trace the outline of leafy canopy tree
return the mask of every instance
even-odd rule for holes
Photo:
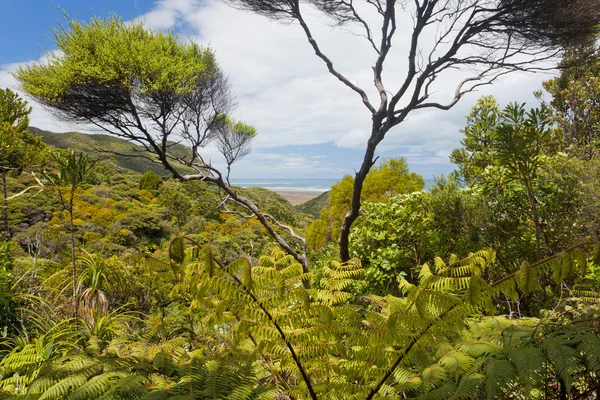
[[[492,96],[484,96],[478,100],[471,112],[467,117],[467,126],[460,131],[464,134],[464,138],[460,142],[463,147],[453,150],[450,156],[450,160],[459,167],[459,172],[467,184],[475,183],[482,178],[483,171],[490,165],[494,165],[494,160],[492,143],[494,139],[495,129],[499,123],[501,114],[501,109],[496,99]]]
[[[67,27],[53,30],[56,46],[61,51],[51,55],[47,63],[24,66],[15,73],[25,91],[43,105],[53,110],[58,117],[66,121],[93,125],[106,132],[126,139],[142,146],[157,159],[179,181],[203,180],[217,185],[225,195],[222,204],[232,202],[242,206],[258,219],[272,238],[308,270],[307,256],[293,243],[289,243],[275,230],[279,222],[263,213],[253,201],[240,195],[229,185],[220,172],[201,158],[200,150],[218,135],[223,138],[221,127],[235,105],[229,85],[212,52],[191,42],[182,43],[173,34],[148,31],[141,23],[126,24],[116,16],[105,20],[93,19],[89,24],[70,20]],[[227,163],[232,163],[245,152],[249,137],[255,134],[254,129],[244,124],[234,125],[233,129],[244,133],[224,148],[228,157]],[[182,156],[173,151],[173,143],[182,143],[190,149],[189,154]],[[187,175],[181,169],[182,164],[197,172]],[[294,234],[294,241],[303,244],[303,238]],[[149,157],[138,152],[138,156]]]
[[[153,191],[157,190],[163,183],[161,178],[155,173],[151,171],[147,171],[149,172],[144,173],[140,179],[137,187],[141,190],[148,190]]]
[[[378,203],[386,202],[394,195],[406,194],[422,190],[425,185],[425,181],[420,175],[409,171],[406,161],[402,158],[384,160],[380,165],[371,169],[365,181],[361,198],[362,202]],[[311,248],[316,249],[325,244],[328,238],[339,238],[340,233],[339,228],[345,216],[351,208],[354,179],[351,175],[345,175],[342,179],[333,185],[330,194],[330,213],[321,213],[321,219],[314,221],[307,235],[310,233]]]
[[[29,123],[29,116],[31,109],[26,101],[22,99],[15,93],[8,89],[0,89],[0,172],[2,176],[4,207],[3,212],[4,228],[6,235],[10,238],[11,234],[9,225],[8,204],[9,198],[7,188],[7,176],[10,171],[20,171],[27,167],[40,161],[43,155],[43,146],[40,139],[29,134],[27,130]]]
[[[538,182],[541,161],[547,155],[555,154],[560,144],[560,138],[552,125],[549,108],[544,107],[526,112],[524,104],[511,103],[501,111],[494,97],[484,97],[478,101],[468,118],[468,125],[463,131],[465,138],[460,142],[464,147],[454,150],[451,155],[451,160],[457,164],[467,183],[472,184],[484,183],[490,179],[488,168],[497,167],[500,177],[504,184],[514,182],[523,188],[528,202],[529,212],[535,228],[537,260],[542,258],[543,224],[539,209]]]
[[[235,121],[228,118],[225,118],[217,124],[216,145],[218,149],[225,158],[227,166],[227,170],[226,179],[228,184],[230,184],[229,178],[232,164],[246,156],[250,153],[250,149],[251,141],[256,137],[257,133],[255,128],[240,121]]]
[[[583,154],[589,157],[591,150],[599,145],[600,125],[600,59],[598,53],[591,49],[592,55],[585,63],[578,62],[582,52],[589,55],[591,50],[578,46],[570,49],[562,63],[561,75],[543,83],[544,88],[552,97],[549,102],[553,115],[554,121],[558,123],[562,131],[566,146],[575,146],[584,150]]]
[[[190,197],[186,191],[181,186],[181,185],[174,182],[167,182],[162,185],[158,198],[161,204],[168,209],[171,216],[175,218],[179,231],[186,222],[192,211],[192,202]]]
[[[352,225],[358,217],[361,206],[361,193],[369,171],[374,166],[377,147],[394,127],[404,122],[412,112],[425,109],[450,109],[467,93],[483,85],[492,83],[500,76],[511,72],[543,68],[548,63],[543,63],[559,53],[561,45],[589,39],[590,35],[595,34],[600,20],[600,2],[596,0],[449,0],[384,1],[380,0],[224,0],[234,7],[263,15],[274,20],[297,23],[317,56],[331,74],[357,96],[366,108],[365,120],[371,121],[371,129],[362,164],[354,179],[350,209],[341,225],[340,256],[345,261],[350,259],[348,236]],[[335,26],[349,29],[372,49],[373,88],[368,89],[357,84],[355,79],[343,73],[320,45],[305,16],[316,11]],[[438,79],[448,82],[448,73],[456,69],[475,72],[458,82],[453,96],[447,99],[435,94]],[[394,54],[395,58],[407,60],[403,71],[391,70],[393,43],[403,41],[408,46],[398,46],[399,54]],[[402,32],[406,20],[412,20],[412,32]],[[384,69],[389,63],[388,75],[384,77]]]

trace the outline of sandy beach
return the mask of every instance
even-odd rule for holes
[[[313,190],[304,191],[302,190],[287,190],[271,189],[279,194],[289,201],[292,205],[296,205],[301,204],[318,196],[324,192]]]

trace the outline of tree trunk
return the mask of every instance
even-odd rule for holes
[[[526,178],[525,183],[530,204],[534,221],[536,238],[536,261],[540,261],[542,257],[541,250],[541,229],[537,207],[537,202],[535,196],[528,180]]]
[[[73,211],[73,202],[74,201],[70,200],[70,207],[69,211],[70,223],[70,229],[71,233],[70,237],[71,243],[71,251],[72,273],[72,289],[73,293],[72,295],[73,307],[73,317],[77,319],[77,304],[76,281],[76,269],[75,246],[75,236],[74,232]]]
[[[7,171],[4,167],[2,170],[3,193],[4,207],[3,205],[4,213],[4,226],[8,240],[9,239],[11,238],[11,234],[9,224],[8,198],[7,185]]]
[[[381,141],[386,133],[381,130],[381,125],[380,121],[374,120],[372,133],[367,143],[367,147],[361,168],[355,175],[350,210],[346,215],[341,226],[341,232],[339,241],[340,251],[340,258],[342,262],[346,262],[350,260],[349,237],[351,227],[359,215],[361,204],[361,195],[365,179],[370,170],[375,163],[375,151],[377,146]]]

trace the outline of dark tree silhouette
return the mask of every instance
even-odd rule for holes
[[[529,71],[549,69],[552,61],[561,54],[561,46],[595,37],[600,19],[600,0],[321,0],[222,0],[235,8],[251,11],[275,20],[299,24],[317,57],[321,59],[330,73],[360,97],[372,122],[362,165],[355,176],[351,208],[341,225],[340,258],[345,261],[350,259],[349,240],[350,228],[358,216],[361,205],[360,196],[366,176],[376,160],[375,153],[378,145],[392,128],[404,122],[410,113],[423,109],[451,109],[465,94],[485,85],[489,85],[501,76],[514,71]],[[378,95],[377,100],[370,99],[366,90],[338,69],[331,58],[321,48],[305,17],[307,9],[317,10],[327,19],[340,26],[344,25],[369,43],[373,51],[373,83]],[[383,70],[394,43],[399,40],[409,43],[406,55],[407,65],[404,71],[388,71],[387,77],[401,78],[399,86],[393,87],[384,78]],[[472,74],[456,84],[456,89],[452,98],[442,99],[434,97],[434,83],[451,70],[468,71]],[[411,15],[413,23],[412,30],[408,35],[398,24],[400,13]]]

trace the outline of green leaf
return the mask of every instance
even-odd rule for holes
[[[479,305],[482,299],[482,293],[484,282],[479,276],[475,275],[470,278],[469,282],[469,286],[466,294],[466,298],[469,303],[474,306]]]
[[[523,261],[520,269],[516,275],[516,279],[519,287],[524,293],[529,293],[539,289],[539,285],[537,273],[535,269],[531,267],[531,266],[527,261]]]
[[[185,257],[185,248],[184,237],[179,236],[172,240],[169,249],[169,256],[171,261],[178,264],[183,264]]]
[[[582,250],[578,249],[576,249],[572,251],[572,256],[575,261],[577,269],[578,274],[582,277],[586,275],[587,271],[587,259],[585,254]]]
[[[213,277],[217,266],[214,256],[212,248],[209,244],[203,248],[202,253],[202,260],[204,264],[209,277]]]

